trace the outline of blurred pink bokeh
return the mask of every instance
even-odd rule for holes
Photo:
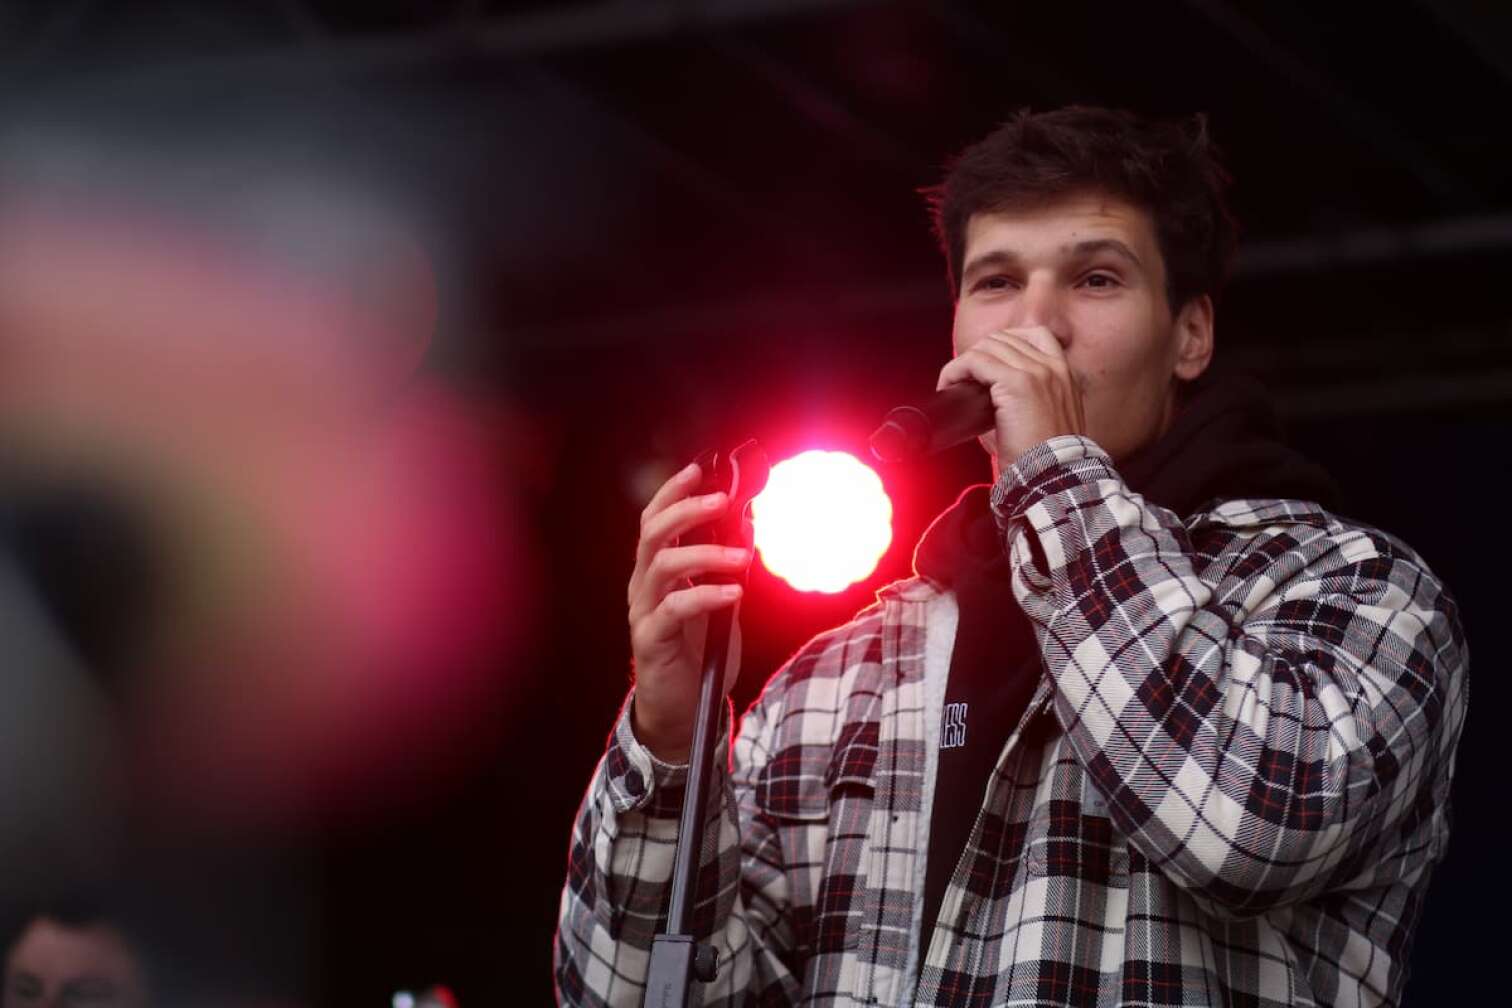
[[[438,326],[436,269],[422,242],[397,222],[364,218],[357,242],[337,211],[320,258],[306,254],[318,221],[285,245],[122,195],[84,196],[36,188],[0,193],[0,455],[21,471],[85,476],[118,490],[148,517],[163,583],[132,660],[127,740],[143,815],[237,829],[258,828],[407,797],[466,758],[470,730],[507,698],[500,670],[530,624],[528,543],[510,501],[507,406],[467,401],[417,370]]]

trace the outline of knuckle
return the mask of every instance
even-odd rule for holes
[[[1001,379],[1003,383],[1014,389],[1024,389],[1032,384],[1032,376],[1020,367],[1005,369]]]
[[[667,612],[674,622],[681,623],[686,621],[694,612],[694,599],[689,590],[684,589],[669,594],[664,602]]]
[[[631,646],[632,654],[635,658],[638,672],[643,671],[644,667],[649,667],[646,658],[654,653],[656,648],[656,641],[650,634],[643,632],[631,634]]]

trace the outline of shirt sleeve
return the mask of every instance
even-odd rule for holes
[[[1346,524],[1316,508],[1277,502],[1263,512],[1236,507],[1232,522],[1210,528],[1200,548],[1177,516],[1130,491],[1103,450],[1085,437],[1065,435],[1035,446],[1003,474],[993,491],[993,505],[1014,570],[1014,594],[1035,625],[1060,724],[1131,846],[1215,913],[1242,918],[1334,889],[1414,876],[1431,868],[1447,844],[1449,783],[1466,705],[1466,650],[1454,600],[1411,549],[1379,532]]]
[[[554,953],[556,996],[562,1005],[642,1006],[653,938],[665,928],[680,815],[688,766],[662,763],[636,739],[631,725],[633,690],[623,706],[578,812],[570,845],[567,877],[561,897]],[[719,964],[715,982],[695,986],[691,1003],[724,1006],[772,1003],[770,996],[797,994],[787,957],[793,941],[787,925],[786,875],[774,857],[779,848],[743,807],[728,758],[715,758],[693,916],[694,937],[714,944]],[[738,781],[750,781],[760,769],[767,723],[758,707],[744,717],[735,746]],[[718,748],[729,752],[731,715],[727,703]]]

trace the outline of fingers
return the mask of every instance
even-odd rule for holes
[[[660,550],[672,543],[681,535],[702,524],[715,520],[723,514],[728,503],[727,495],[721,491],[717,493],[683,498],[669,504],[662,510],[643,519],[637,553],[637,567],[643,567]]]
[[[658,489],[642,512],[642,525],[651,517],[661,512],[672,503],[685,497],[698,486],[701,475],[700,467],[695,463],[691,463],[671,477]]]
[[[967,352],[978,350],[982,353],[1005,361],[1025,359],[1045,365],[1056,371],[1064,369],[1066,362],[1063,349],[1053,335],[1043,329],[1005,330],[993,332],[972,346]]]
[[[632,647],[637,654],[643,653],[656,645],[680,640],[685,626],[690,621],[735,604],[743,593],[739,584],[723,585],[697,585],[669,592],[656,606],[631,623]]]
[[[1041,326],[1027,328],[1001,331],[1000,336],[1015,337],[1048,360],[1065,360],[1064,347],[1050,330]]]
[[[971,381],[990,387],[1005,383],[1008,389],[1018,388],[1026,379],[1043,380],[1055,374],[1046,362],[1032,357],[1018,348],[1000,344],[990,337],[980,341],[951,360],[942,368],[937,381],[937,389],[942,389],[954,384]]]
[[[646,565],[632,577],[629,594],[630,616],[632,622],[642,613],[660,604],[674,589],[686,583],[687,579],[709,574],[736,575],[744,571],[751,559],[751,553],[746,549],[707,544],[664,548],[657,551]]]
[[[1036,376],[1063,378],[1069,375],[1068,365],[1057,344],[1054,352],[1048,352],[1023,335],[1016,333],[995,333],[975,346],[985,355],[1001,363]]]
[[[1005,381],[1012,382],[1030,378],[1040,381],[1053,380],[1070,380],[1069,366],[1058,342],[1046,329],[997,331],[977,341],[946,364],[937,381],[937,389],[969,380],[990,386]]]

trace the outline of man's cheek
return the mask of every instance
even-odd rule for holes
[[[957,357],[973,346],[981,338],[962,328],[958,328],[952,331],[952,355]]]

